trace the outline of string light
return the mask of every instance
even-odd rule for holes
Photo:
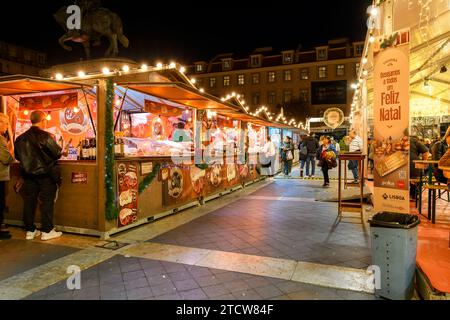
[[[84,71],[79,71],[78,73],[78,77],[83,78],[87,75],[86,74]]]
[[[143,64],[142,63],[141,68],[143,71],[147,71],[148,67],[147,64]]]
[[[130,69],[128,65],[124,65],[122,68],[122,71],[127,73],[128,71],[129,73]]]
[[[64,78],[64,77],[61,73],[57,73],[55,76],[56,80],[63,80]]]
[[[108,75],[110,73],[110,69],[108,67],[104,67],[102,70],[102,72],[104,75]]]

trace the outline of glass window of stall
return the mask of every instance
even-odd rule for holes
[[[248,123],[247,125],[248,133],[248,139],[249,147],[248,152],[251,153],[257,153],[261,151],[264,146],[266,142],[266,127],[258,125],[252,123]]]
[[[212,111],[203,111],[199,113],[199,120],[202,124],[202,147],[221,152],[226,150],[230,153],[230,147],[234,154],[237,150],[239,143],[239,139],[240,121],[218,114]]]
[[[63,148],[68,148],[68,156],[60,158],[63,160],[95,160],[97,155],[96,152],[96,136],[95,132],[96,112],[96,102],[97,104],[95,89],[90,90],[73,90],[15,96],[6,97],[7,114],[9,114],[14,140],[30,128],[31,126],[30,116],[33,111],[43,111],[47,116],[47,124],[44,130],[52,134],[59,145]]]
[[[116,114],[117,120],[116,133],[116,156],[129,157],[166,157],[192,154],[193,150],[194,132],[194,110],[186,106],[174,103],[141,93],[129,90],[126,94],[119,90],[116,93]]]
[[[271,137],[271,141],[275,144],[276,148],[279,149],[281,148],[282,137],[281,134],[281,130],[280,128],[276,128],[270,127],[269,130],[269,136]]]

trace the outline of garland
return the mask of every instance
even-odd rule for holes
[[[387,49],[385,48],[392,47],[395,43],[396,39],[397,41],[398,33],[394,33],[389,37],[384,39],[380,46],[383,49]]]
[[[114,186],[114,163],[115,165],[114,156],[114,114],[113,116],[114,87],[112,79],[108,79],[106,85],[106,95],[105,118],[105,187],[106,191],[105,212],[105,216],[107,220],[116,220],[118,217],[118,210],[116,204],[116,198]]]
[[[205,163],[201,163],[203,164],[195,164],[196,167],[202,170],[204,170],[208,169],[209,165]]]
[[[157,175],[161,167],[160,163],[156,164],[151,173],[144,178],[139,185],[138,189],[139,193],[140,194],[146,190]]]

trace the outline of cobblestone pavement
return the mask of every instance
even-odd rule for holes
[[[212,201],[199,208],[193,208],[118,235],[114,239],[125,242],[130,239],[128,247],[113,252],[93,247],[100,242],[92,239],[80,242],[67,234],[71,246],[64,247],[64,239],[55,244],[45,243],[50,249],[43,250],[34,249],[37,253],[48,257],[33,263],[22,262],[23,268],[15,272],[4,272],[0,282],[0,298],[21,298],[37,300],[97,299],[148,299],[179,300],[220,299],[239,300],[281,299],[285,300],[316,299],[336,300],[353,299],[374,299],[374,295],[353,290],[343,290],[345,283],[337,285],[314,277],[314,267],[352,274],[362,272],[371,262],[367,224],[357,215],[350,215],[338,223],[336,219],[336,203],[314,201],[318,194],[322,193],[321,182],[296,179],[276,179],[269,183],[256,185]],[[224,261],[210,260],[203,266],[196,265],[195,257],[185,256],[189,250],[198,252],[202,250],[220,259],[224,256],[239,259],[247,257],[258,262],[256,269],[229,268]],[[313,267],[307,282],[302,282],[292,274],[284,278],[275,273],[271,274],[271,264],[276,265],[281,263],[293,267],[297,273],[300,263],[307,269]],[[66,280],[68,276],[64,268],[72,262],[72,256],[83,265],[81,275],[81,290],[68,290]],[[129,253],[139,244],[171,249],[166,258],[163,254],[156,259]],[[266,268],[269,272],[260,272],[259,266]],[[45,246],[39,243],[31,243],[32,246]],[[9,246],[6,240],[0,246]],[[52,256],[47,256],[51,250],[55,251]],[[61,260],[61,267],[56,267]]]

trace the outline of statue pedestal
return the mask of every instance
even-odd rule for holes
[[[77,77],[79,71],[82,71],[86,73],[86,75],[92,74],[96,74],[101,73],[103,68],[106,67],[112,71],[117,70],[121,70],[124,65],[128,65],[130,69],[139,67],[138,63],[132,60],[126,58],[122,58],[105,58],[89,60],[81,61],[70,63],[52,66],[51,68],[43,70],[38,74],[43,77],[50,78],[54,77],[57,73],[61,73],[65,77]]]

